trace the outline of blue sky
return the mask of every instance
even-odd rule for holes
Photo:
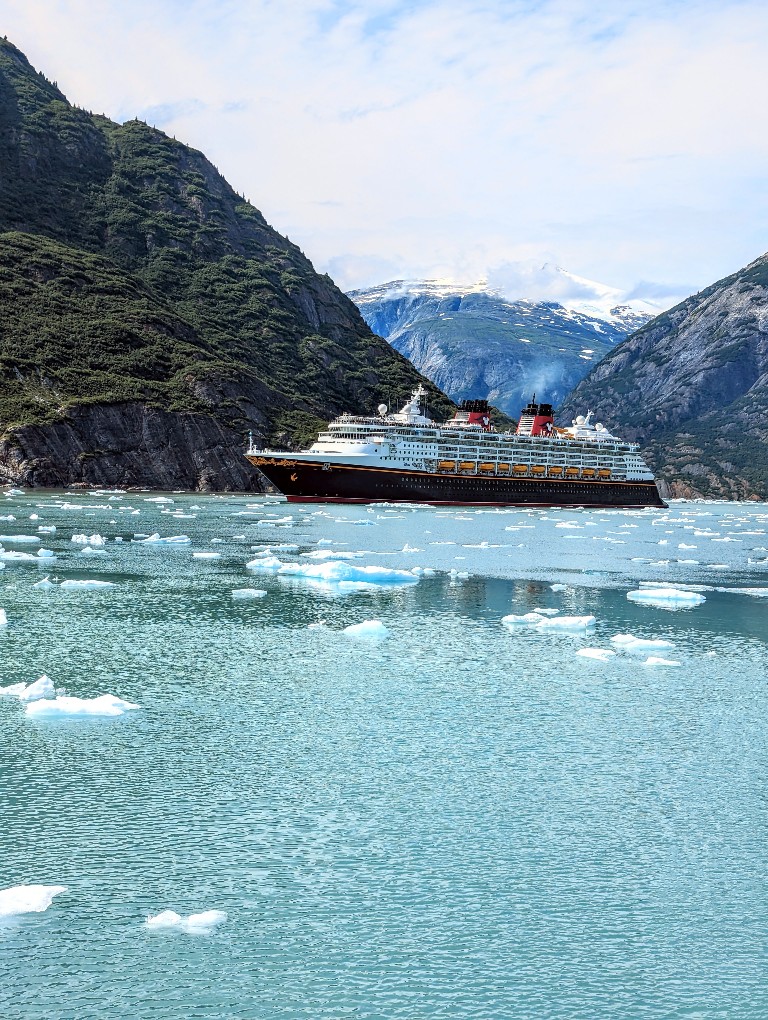
[[[504,278],[546,298],[549,274],[536,275],[536,267],[547,262],[664,305],[739,268],[768,249],[768,138],[761,111],[768,88],[768,5],[762,0],[625,0],[411,0],[131,0],[0,0],[3,32],[77,104],[120,120],[139,115],[205,152],[232,184],[341,285],[350,288],[402,277]]]

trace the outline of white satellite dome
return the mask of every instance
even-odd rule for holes
[[[382,403],[378,405],[378,414],[383,417],[387,412],[388,408],[386,404]]]

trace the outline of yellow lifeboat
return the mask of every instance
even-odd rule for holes
[[[611,469],[598,469],[598,477],[604,479],[611,478]]]
[[[476,466],[475,462],[459,462],[459,470],[464,471],[474,471]]]
[[[546,467],[541,465],[532,465],[531,472],[535,475],[544,475],[546,472]]]
[[[566,476],[571,478],[579,476],[579,469],[575,467],[568,467],[565,471]]]
[[[490,462],[483,462],[479,464],[479,470],[482,472],[488,472],[493,473],[495,469],[494,463]]]
[[[509,473],[510,468],[509,464],[504,462],[500,462],[497,469],[499,473]]]
[[[438,463],[438,470],[443,471],[454,471],[456,467],[456,461],[451,461],[445,460]]]
[[[595,469],[591,468],[583,468],[581,473],[582,477],[589,478],[594,478],[595,474]]]
[[[553,466],[549,468],[548,473],[551,476],[556,476],[554,477],[562,476],[564,470],[562,466]]]
[[[513,468],[515,474],[522,475],[528,473],[528,465],[522,464],[515,464]]]

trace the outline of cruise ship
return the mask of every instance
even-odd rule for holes
[[[487,400],[463,401],[451,420],[438,424],[425,414],[426,391],[420,385],[399,412],[392,413],[381,403],[375,416],[359,416],[346,413],[331,422],[306,452],[258,450],[251,444],[246,456],[290,502],[403,502],[435,505],[665,507],[653,476],[635,444],[618,439],[601,423],[592,423],[592,413],[577,417],[567,429],[555,426],[552,405],[531,401],[523,410],[515,432],[495,431]]]

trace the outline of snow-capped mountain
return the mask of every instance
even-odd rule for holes
[[[384,337],[422,372],[454,399],[486,398],[514,418],[535,391],[537,399],[558,405],[577,384],[614,346],[660,311],[643,302],[621,302],[621,292],[555,268],[554,291],[559,300],[508,300],[500,287],[485,280],[468,286],[440,280],[396,281],[348,293],[373,331]]]

